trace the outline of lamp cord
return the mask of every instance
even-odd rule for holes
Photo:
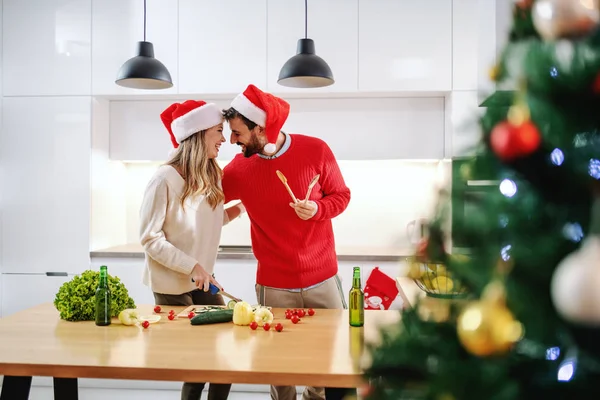
[[[144,31],[143,35],[144,39],[144,43],[146,40],[146,0],[144,0],[144,11],[143,15],[144,25]]]
[[[305,0],[305,39],[309,38],[307,36],[307,0]]]

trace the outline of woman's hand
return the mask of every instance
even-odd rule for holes
[[[246,212],[246,210],[242,203],[240,202],[226,209],[225,211],[227,214],[228,220],[231,221],[239,217],[244,213]]]
[[[223,290],[221,286],[205,269],[198,264],[196,264],[193,269],[191,275],[193,280],[198,288],[202,288],[206,293],[209,289],[210,282],[219,288],[219,290]]]

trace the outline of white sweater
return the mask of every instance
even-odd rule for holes
[[[181,207],[180,199],[184,189],[184,181],[173,167],[164,165],[158,168],[146,188],[140,211],[140,240],[145,252],[145,266],[143,281],[153,292],[165,294],[183,294],[195,289],[195,284],[191,282],[191,272],[196,263],[200,264],[209,274],[213,273],[219,245],[222,227],[229,222],[222,202],[214,211],[205,200],[205,196],[188,197],[185,202],[185,209]]]

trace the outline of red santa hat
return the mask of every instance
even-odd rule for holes
[[[290,109],[290,105],[284,100],[271,94],[263,92],[254,85],[250,84],[243,93],[241,93],[234,98],[230,105],[245,117],[265,129],[265,132],[268,142],[264,149],[268,153],[274,153],[276,149],[276,141],[281,130],[289,114]]]
[[[223,122],[223,117],[222,113],[216,105],[212,103],[207,103],[203,101],[189,100],[182,103],[174,103],[161,113],[160,117],[163,123],[169,132],[174,148],[178,148],[180,143],[194,134],[217,125]]]

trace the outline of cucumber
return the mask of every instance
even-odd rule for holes
[[[230,300],[227,304],[227,308],[230,309],[234,309],[234,308],[237,303],[235,300]]]
[[[192,325],[200,325],[220,323],[231,322],[233,318],[233,309],[225,309],[223,310],[217,310],[206,312],[201,313],[196,315],[190,320]]]

